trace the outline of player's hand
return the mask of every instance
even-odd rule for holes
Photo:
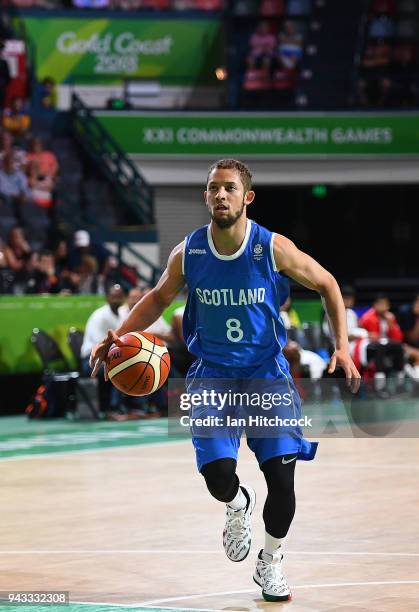
[[[361,381],[361,376],[347,350],[340,349],[335,351],[331,357],[328,370],[328,374],[332,374],[338,366],[342,367],[345,373],[347,385],[352,393],[356,394],[359,389]]]
[[[105,359],[111,345],[114,343],[119,346],[123,345],[122,344],[119,338],[113,330],[109,330],[106,338],[99,343],[94,346],[91,352],[89,360],[89,365],[92,369],[91,376],[93,379],[96,376],[102,364]],[[106,372],[105,374],[105,380],[107,380]]]

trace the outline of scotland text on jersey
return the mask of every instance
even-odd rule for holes
[[[201,303],[214,306],[246,306],[251,304],[262,303],[265,301],[265,295],[266,289],[263,287],[260,288],[232,289],[233,288],[207,289],[196,288],[196,293]]]

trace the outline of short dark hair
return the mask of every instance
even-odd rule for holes
[[[377,302],[378,301],[385,299],[389,301],[390,301],[388,296],[386,293],[382,292],[378,292],[374,295],[373,304]]]
[[[209,177],[212,171],[216,169],[232,169],[237,170],[240,175],[241,180],[244,187],[245,192],[252,190],[252,175],[249,168],[242,162],[235,159],[221,159],[214,163],[210,168],[208,172],[207,181],[208,184]]]
[[[355,290],[352,286],[348,285],[343,285],[341,288],[341,293],[343,297],[351,297],[355,298]]]

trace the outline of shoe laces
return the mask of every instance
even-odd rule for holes
[[[261,559],[263,565],[262,569],[265,582],[266,585],[278,585],[286,587],[287,585],[284,575],[283,576],[281,567],[282,559],[282,554],[273,555],[273,559],[269,562],[263,559]]]
[[[242,538],[248,528],[249,523],[248,514],[245,510],[234,511],[234,510],[228,507],[229,518],[227,526],[227,530],[230,535],[234,538]]]

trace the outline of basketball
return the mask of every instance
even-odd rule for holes
[[[108,378],[119,391],[132,396],[143,396],[151,394],[160,388],[167,379],[170,368],[170,356],[164,343],[154,335],[146,332],[130,332],[120,337],[120,344],[113,343],[110,348],[105,363],[105,368]]]

